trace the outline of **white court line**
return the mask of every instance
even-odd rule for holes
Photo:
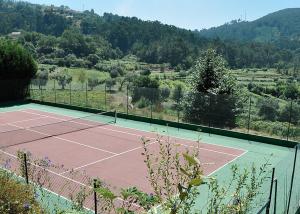
[[[109,153],[114,155],[118,153],[116,153],[106,150],[101,149],[96,147],[94,147],[84,144],[82,144],[78,142],[70,140],[55,136],[52,136],[48,134],[38,131],[34,130],[29,128],[29,129],[19,126],[12,124],[11,125],[11,126],[15,126],[15,127],[24,129],[29,131],[34,132],[47,136],[49,136],[49,138],[53,138],[65,141],[71,143],[86,147],[97,150],[108,153]],[[35,141],[30,141],[32,142],[27,142],[30,143]],[[42,138],[41,140],[43,140]]]
[[[212,175],[226,166],[237,160],[237,159],[241,157],[247,153],[249,152],[247,151],[245,151],[245,152],[241,154],[235,158],[225,164],[212,172],[208,175],[208,177]]]
[[[90,126],[93,128],[108,130],[110,131],[117,132],[130,135],[141,137],[144,137],[141,135],[132,133],[118,130],[106,128],[107,127],[102,127],[96,126],[98,127],[92,127],[93,125],[88,124],[74,121],[70,121],[70,122],[83,125]],[[199,148],[199,149],[212,152],[236,157],[238,155],[236,155],[229,153],[219,151],[210,149],[202,148],[199,147]],[[180,139],[185,140],[185,141],[194,143],[194,141],[187,139],[175,137],[171,138],[172,139]],[[191,147],[198,148],[198,147],[192,146],[180,143],[175,143],[186,147]],[[65,120],[56,117],[50,116],[47,117],[52,118],[53,118],[64,121]],[[246,150],[234,148],[231,148],[232,149],[238,150],[246,152]],[[42,114],[37,113],[32,113],[33,114],[43,116],[47,116]],[[155,140],[155,138],[149,137],[145,137],[149,139]],[[217,145],[216,146],[227,148],[225,147],[227,146]],[[146,132],[148,131],[138,130],[136,131]],[[210,144],[206,143],[205,144],[210,145],[214,145],[216,144]],[[32,112],[28,112],[24,111],[24,112],[29,113],[31,113]],[[121,126],[113,125],[119,127]],[[98,121],[94,121],[92,122],[96,122]],[[228,148],[230,148],[231,147],[227,147]],[[151,133],[153,134],[152,131]],[[162,135],[165,136],[167,135]],[[124,128],[123,126],[122,128]],[[136,130],[135,128],[134,130]],[[200,144],[201,146],[201,143]]]
[[[24,111],[24,109],[20,109],[17,110],[11,109],[7,111],[1,111],[0,114],[11,113],[15,112]],[[25,109],[26,110],[31,110],[30,107],[29,109]]]
[[[53,171],[40,166],[35,164],[35,163],[28,162],[32,165],[38,168],[40,168],[59,177],[61,177],[75,183],[88,188],[91,189],[92,189],[94,188],[90,186],[83,183],[70,178],[63,175],[61,175]],[[18,159],[18,157],[12,154],[6,152],[0,149],[0,153],[1,152],[16,159]],[[137,204],[133,203],[134,206],[140,208],[142,207]],[[123,201],[125,201],[121,198],[119,197],[116,199]],[[57,192],[56,194],[58,195]]]
[[[16,121],[15,122],[5,123],[0,125],[1,126],[2,126],[18,123],[25,122],[37,120],[45,118],[49,118],[46,116],[41,116],[41,117],[29,119]]]
[[[128,150],[112,156],[98,160],[87,164],[73,169],[75,171],[79,169],[84,168],[88,166],[96,164],[112,158],[114,158],[118,156],[125,155],[123,154],[129,153],[133,151],[138,150],[144,148],[141,146],[139,147],[137,147],[133,149]],[[64,174],[69,172],[73,170],[69,170],[61,173],[59,174]],[[150,145],[157,143],[156,142],[157,141],[147,144],[147,146]]]
[[[244,152],[249,150],[247,150],[243,149],[229,146],[225,145],[221,145],[212,143],[203,143],[209,145],[214,145],[219,147],[228,148],[236,150],[240,150]],[[122,128],[130,129],[132,130],[144,132],[148,133],[152,133],[153,135],[153,132],[145,130],[141,130],[133,128],[120,126],[121,125],[114,124],[114,126]],[[194,142],[195,141],[190,139],[184,138],[182,138],[177,136],[172,138],[182,139],[182,140]],[[52,114],[54,114],[58,116],[62,116],[76,119],[75,117],[63,115],[57,114],[59,113],[55,113],[49,112]],[[28,111],[24,110],[25,113],[34,114],[36,115],[47,116],[39,113],[26,112]],[[36,111],[40,112],[47,113],[47,112],[41,110],[31,109],[26,109],[29,110]],[[63,119],[55,117],[51,116],[48,116],[51,118],[62,120]],[[164,134],[160,134],[158,135],[165,136],[169,137],[169,136]],[[112,131],[117,131],[115,130],[114,130]],[[95,122],[94,120],[93,122]]]

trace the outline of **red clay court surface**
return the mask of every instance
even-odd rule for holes
[[[92,127],[88,129],[55,136],[48,138],[11,146],[1,150],[1,152],[15,157],[18,150],[30,151],[36,157],[42,158],[47,157],[54,163],[63,164],[65,169],[72,169],[77,172],[85,172],[86,175],[92,178],[99,178],[115,188],[135,186],[144,191],[151,192],[151,189],[146,178],[147,172],[142,154],[143,150],[141,142],[141,137],[147,138],[150,142],[149,147],[152,150],[157,150],[158,144],[154,141],[157,137],[156,133],[121,127],[114,124],[108,124],[103,126]],[[31,136],[33,141],[35,135],[41,136],[52,134],[61,128],[57,123],[66,120],[70,120],[72,117],[31,109],[26,109],[17,111],[0,113],[0,148],[3,148],[11,140],[22,143],[25,137]],[[199,156],[205,175],[210,175],[234,160],[243,155],[246,151],[238,149],[205,143],[200,143],[200,154]],[[174,137],[170,137],[172,143],[175,143],[182,148],[197,146],[196,142],[189,140]],[[55,176],[66,178],[70,176],[69,170],[53,169]],[[95,121],[80,120],[82,121],[73,123],[79,126],[88,126]],[[40,125],[53,124],[46,129]],[[19,129],[24,129],[15,133],[13,130]],[[78,181],[72,177],[71,182]]]

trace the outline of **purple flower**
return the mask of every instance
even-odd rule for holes
[[[30,204],[29,203],[25,203],[23,206],[25,210],[29,210],[30,208]]]
[[[11,163],[10,165],[11,159],[7,159],[5,162],[4,167],[6,169],[10,169],[11,167]]]

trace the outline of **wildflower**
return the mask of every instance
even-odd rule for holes
[[[29,210],[30,208],[30,204],[29,203],[25,203],[23,206],[25,210]]]
[[[10,169],[11,167],[11,163],[10,165],[11,159],[7,159],[5,162],[4,167],[6,169]]]

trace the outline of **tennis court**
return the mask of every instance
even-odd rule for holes
[[[114,125],[115,118],[102,115],[94,115],[81,118],[74,118],[32,109],[25,109],[0,114],[1,128],[1,138],[0,143],[2,150],[5,146],[5,152],[15,156],[18,150],[28,151],[33,154],[40,157],[47,157],[53,162],[62,164],[67,168],[76,171],[84,170],[88,176],[95,178],[100,178],[109,184],[118,188],[123,187],[136,186],[145,191],[152,192],[146,178],[147,172],[143,162],[141,138],[149,139],[149,149],[158,150],[156,139],[158,134],[126,128]],[[239,149],[216,145],[200,143],[200,152],[199,157],[203,165],[204,174],[209,175],[246,153],[246,151]],[[179,138],[171,137],[171,142],[184,148],[193,147],[197,148],[197,142]],[[57,174],[68,176],[68,171],[57,170]]]
[[[158,134],[165,138],[169,138],[172,144],[176,144],[183,151],[187,148],[199,148],[199,158],[202,164],[204,175],[208,176],[212,175],[223,182],[227,182],[230,175],[230,166],[234,163],[243,168],[248,168],[255,164],[259,166],[270,158],[271,167],[283,162],[285,157],[291,157],[291,150],[287,148],[227,137],[202,133],[186,130],[117,118],[114,114],[93,114],[72,110],[35,104],[26,104],[21,106],[5,108],[0,113],[0,151],[4,156],[15,159],[19,150],[29,152],[36,158],[46,158],[57,164],[63,164],[63,167],[46,168],[51,180],[55,181],[55,185],[45,186],[48,190],[68,198],[70,192],[76,191],[81,187],[92,188],[92,183],[85,178],[99,178],[117,191],[123,188],[135,186],[144,191],[151,193],[151,188],[147,180],[147,171],[143,155],[142,138],[149,140],[148,147],[154,151],[158,151],[159,147],[156,141]],[[85,207],[92,209],[94,204],[92,199],[85,202]],[[61,186],[68,180],[68,189],[63,191]],[[197,206],[203,206],[205,200],[200,197]],[[12,169],[17,168],[16,164],[12,164]],[[200,143],[196,142],[200,134]]]

